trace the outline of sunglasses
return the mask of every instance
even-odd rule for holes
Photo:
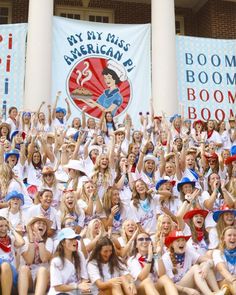
[[[68,227],[72,227],[77,226],[77,222],[73,221],[74,222],[69,222],[65,223],[65,226]]]
[[[145,238],[141,237],[142,238],[138,238],[137,241],[143,242],[144,241],[148,242],[152,240],[151,239],[150,237]]]
[[[49,173],[51,174],[44,174],[45,177],[51,177],[55,174]]]

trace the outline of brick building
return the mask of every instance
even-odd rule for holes
[[[175,0],[176,32],[183,35],[215,38],[236,39],[236,0]],[[151,0],[63,0],[55,0],[54,7],[54,14],[72,18],[94,21],[122,23],[151,23]],[[0,23],[18,23],[27,22],[28,16],[28,8],[29,0],[0,0]]]

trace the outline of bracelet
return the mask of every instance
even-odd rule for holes
[[[163,256],[159,253],[157,253],[153,255],[154,259],[156,260],[161,258]]]
[[[33,244],[35,242],[32,241],[30,241],[28,242]]]
[[[151,261],[147,260],[146,259],[146,263],[151,264],[152,263],[152,259]]]
[[[44,243],[44,240],[40,240],[40,241],[37,242],[39,243]]]
[[[186,199],[183,200],[186,201],[189,205],[190,203],[190,201]]]

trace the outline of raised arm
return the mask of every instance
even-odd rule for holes
[[[71,111],[70,104],[68,98],[66,98],[65,101],[67,105],[67,110],[66,121],[68,121],[71,115]]]
[[[56,117],[56,110],[59,98],[61,94],[61,91],[58,91],[56,97],[56,98],[53,109],[52,115],[52,119],[53,121]]]

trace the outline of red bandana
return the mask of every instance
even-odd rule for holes
[[[197,235],[197,240],[200,242],[204,237],[204,233],[202,229],[200,228],[195,227]]]
[[[145,266],[146,258],[145,256],[140,255],[140,258],[139,256],[138,260],[142,268]]]
[[[6,237],[0,238],[0,250],[1,248],[4,252],[9,253],[11,252],[11,241],[9,237],[7,235]]]
[[[209,139],[212,135],[214,130],[209,130],[211,131],[207,131],[207,138]]]

